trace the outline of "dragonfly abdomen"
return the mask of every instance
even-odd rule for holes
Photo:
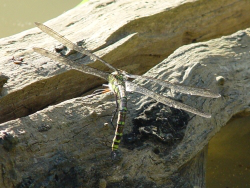
[[[120,109],[118,114],[117,125],[116,129],[115,134],[112,145],[112,151],[114,151],[118,149],[123,133],[123,129],[125,124],[126,115],[127,111],[127,97],[125,96],[120,99]]]

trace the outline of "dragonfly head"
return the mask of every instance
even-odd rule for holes
[[[122,78],[122,80],[128,80],[129,76],[129,74],[125,71],[118,69],[118,70],[111,73],[111,74],[117,78],[120,77],[118,78]]]

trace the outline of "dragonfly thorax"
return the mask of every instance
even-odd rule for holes
[[[126,88],[125,83],[127,79],[127,76],[123,74],[123,72],[118,70],[118,71],[113,72],[110,74],[109,75],[109,81],[108,79],[109,85],[109,89],[113,92],[118,96],[120,96],[120,91],[122,90],[126,90],[125,88],[125,86]]]
[[[112,73],[109,76],[109,86],[110,90],[116,93],[120,92],[118,91],[118,87],[121,86],[125,87],[125,81],[127,80],[125,76],[119,71],[116,71]]]

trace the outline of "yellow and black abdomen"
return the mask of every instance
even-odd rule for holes
[[[109,79],[109,86],[110,88],[114,93],[117,97],[119,106],[119,109],[117,123],[115,134],[112,145],[112,151],[114,151],[118,149],[123,133],[125,122],[127,110],[127,99],[126,95],[125,82],[122,74],[114,73],[116,74],[110,74]]]

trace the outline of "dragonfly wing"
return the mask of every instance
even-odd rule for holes
[[[94,54],[93,54],[87,50],[83,49],[82,47],[78,46],[58,33],[52,29],[41,23],[39,23],[35,22],[36,26],[44,32],[57,40],[66,46],[70,49],[77,51],[90,57],[95,60],[98,60],[103,63],[110,68],[115,71],[117,71],[116,68],[115,68],[105,61],[100,58]]]
[[[192,107],[182,103],[168,98],[153,92],[153,91],[147,89],[143,87],[128,81],[126,81],[126,90],[128,91],[140,93],[144,95],[154,99],[157,101],[169,106],[177,109],[181,109],[206,118],[211,118],[211,115],[204,112],[202,112]]]
[[[56,54],[41,48],[33,48],[34,51],[53,60],[74,67],[74,69],[78,70],[87,74],[89,74],[102,78],[106,80],[108,80],[108,76],[109,74],[107,73],[91,67],[89,67],[85,65],[76,65],[75,62],[74,62],[69,59],[58,54]]]
[[[133,78],[137,78],[145,80],[149,80],[161,85],[168,88],[172,89],[172,90],[187,94],[193,95],[206,97],[213,98],[218,98],[222,95],[214,93],[207,89],[198,88],[194,87],[186,86],[179,84],[174,84],[170,82],[145,76],[133,75],[127,74],[128,77]]]

